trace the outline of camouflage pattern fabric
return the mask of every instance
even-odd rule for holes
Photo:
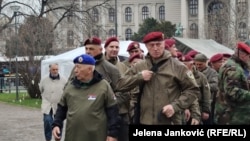
[[[221,115],[216,117],[219,118],[217,119],[224,118],[224,123],[222,123],[218,121],[218,124],[250,124],[250,98],[249,81],[250,83],[249,74],[249,70],[244,62],[240,61],[236,56],[233,56],[232,58],[227,61],[227,63],[222,66],[219,72],[219,84],[220,92],[222,96],[226,103],[219,105],[217,105],[217,111],[221,111]]]

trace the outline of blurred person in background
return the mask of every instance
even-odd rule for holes
[[[57,108],[57,104],[60,100],[61,96],[62,96],[64,87],[66,83],[66,79],[62,76],[59,73],[59,65],[55,63],[50,65],[49,66],[49,75],[42,79],[39,85],[40,90],[42,99],[41,110],[43,114],[44,129],[44,133],[46,141],[51,141],[52,137],[52,125],[55,113],[56,113]]]

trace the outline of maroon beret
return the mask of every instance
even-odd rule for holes
[[[110,43],[114,41],[118,42],[120,41],[116,38],[118,37],[111,37],[107,39],[104,45],[104,48],[106,48]]]
[[[138,59],[142,59],[142,56],[139,54],[135,54],[131,56],[130,56],[128,61],[131,62],[135,59],[138,58]]]
[[[194,58],[196,54],[200,53],[194,50],[192,50],[190,51],[185,55],[191,56],[190,57]]]
[[[175,40],[171,38],[172,39],[165,39],[165,49],[169,49],[170,48],[175,44],[176,44],[176,41]]]
[[[84,46],[88,44],[101,45],[101,39],[100,39],[96,37],[91,37],[93,38],[88,38],[86,41],[85,39]]]
[[[223,59],[223,54],[219,53],[218,53],[214,55],[210,58],[210,62],[213,63],[214,63]]]
[[[145,43],[147,43],[153,41],[163,41],[164,39],[164,34],[161,32],[151,32],[147,34],[144,36],[144,37],[142,42]]]
[[[244,51],[249,54],[250,54],[250,46],[249,46],[243,42],[238,42],[237,47],[239,49]]]
[[[184,55],[178,58],[181,62],[186,62],[193,61],[193,58],[190,56],[188,55]]]
[[[223,56],[227,58],[230,58],[232,55],[228,53],[223,53]]]
[[[182,57],[183,56],[182,52],[178,51],[177,52],[177,58]]]
[[[128,52],[133,49],[135,49],[140,48],[140,44],[138,42],[134,41],[130,43],[127,49]]]

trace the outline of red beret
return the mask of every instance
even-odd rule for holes
[[[200,53],[194,50],[192,50],[190,51],[185,55],[191,56],[190,57],[194,58],[196,54]]]
[[[107,39],[104,45],[104,48],[106,48],[110,43],[114,41],[118,42],[120,41],[116,38],[118,37],[111,37]]]
[[[130,43],[127,49],[128,52],[133,49],[135,49],[140,48],[140,44],[138,42],[134,41]]]
[[[138,59],[142,59],[142,56],[139,54],[135,54],[131,56],[130,56],[128,61],[131,62],[135,59],[138,58]]]
[[[243,42],[238,42],[237,47],[239,49],[244,51],[249,54],[250,54],[250,47],[246,44]]]
[[[219,53],[214,55],[210,58],[210,62],[214,63],[223,59],[223,54]]]
[[[176,41],[175,40],[171,38],[172,39],[165,39],[165,49],[169,49],[170,48],[175,44],[176,44]]]
[[[182,57],[183,56],[182,52],[178,51],[177,52],[177,58]]]
[[[100,39],[96,37],[91,37],[93,38],[88,38],[86,41],[85,39],[84,46],[88,44],[101,45],[101,39]]]
[[[223,56],[229,58],[233,55],[227,53],[223,53]]]
[[[181,62],[188,62],[193,60],[193,58],[188,55],[185,55],[178,58]]]
[[[163,41],[164,39],[164,34],[161,32],[151,32],[146,35],[144,37],[142,42],[145,43],[147,43],[153,41]]]

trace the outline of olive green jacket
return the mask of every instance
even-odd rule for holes
[[[154,61],[153,63],[157,63],[163,60],[167,61],[157,69],[159,70],[154,73],[150,81],[145,82],[141,99],[140,108],[140,123],[148,125],[171,124],[182,124],[182,116],[181,114],[183,110],[189,108],[197,98],[199,93],[200,93],[199,88],[192,73],[184,64],[173,58],[169,52],[165,51],[163,55],[160,59]],[[133,67],[129,69],[126,73],[118,82],[116,87],[118,91],[126,91],[131,90],[142,83],[144,81],[142,76],[141,71],[146,70],[150,70],[152,66],[151,59],[149,54],[144,58],[146,59],[139,62]],[[172,105],[176,113],[170,118],[158,118],[163,107],[168,104]]]

